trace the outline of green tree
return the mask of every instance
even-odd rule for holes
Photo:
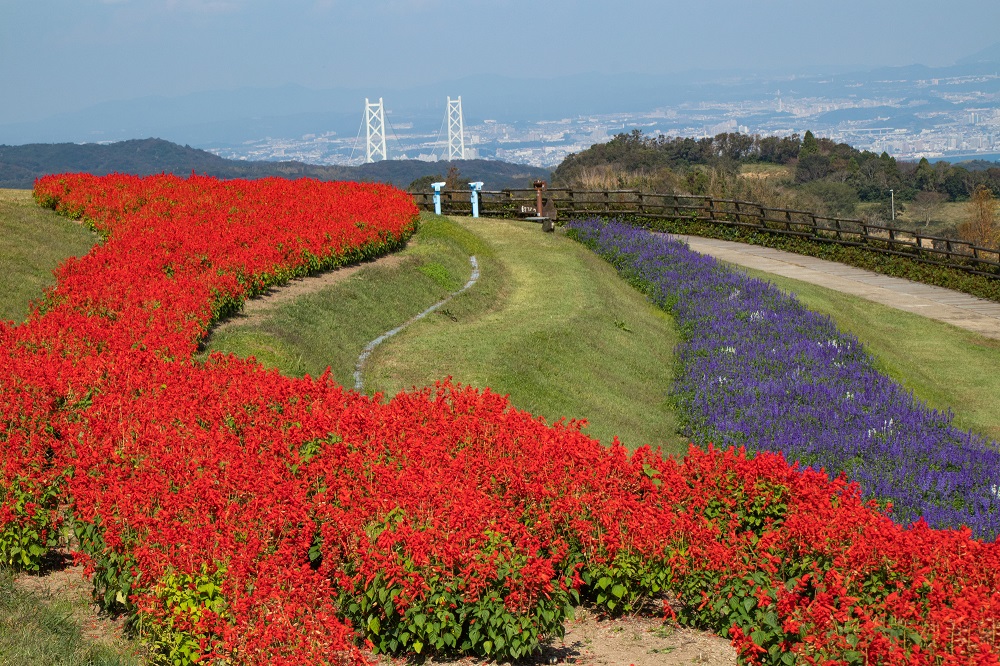
[[[859,201],[856,190],[848,184],[842,182],[814,181],[803,186],[803,190],[822,200],[828,214],[835,217],[849,218],[855,215],[857,205]]]
[[[809,155],[820,154],[820,146],[819,142],[810,130],[806,130],[799,153],[799,158]]]
[[[913,177],[914,187],[918,190],[926,192],[932,191],[936,189],[936,175],[934,169],[926,158],[921,158],[915,170]]]
[[[440,182],[444,180],[444,177],[439,174],[421,176],[411,182],[407,189],[409,192],[426,192],[431,191],[431,184],[435,182]]]
[[[831,161],[829,156],[818,153],[807,153],[800,156],[795,172],[795,181],[801,183],[806,183],[824,178],[831,172]]]

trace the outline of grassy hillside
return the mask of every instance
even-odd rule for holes
[[[97,236],[81,225],[34,204],[29,190],[0,190],[0,271],[4,288],[0,290],[0,319],[20,321],[27,317],[29,301],[40,296],[44,288],[54,283],[53,270],[65,257],[85,255],[97,240]]]
[[[261,325],[229,329],[212,336],[207,350],[251,355],[293,374],[318,373],[329,363],[336,378],[349,384],[356,358],[368,341],[402,322],[462,285],[470,276],[469,255],[476,255],[483,274],[476,286],[434,314],[412,326],[377,349],[365,368],[365,388],[391,394],[410,387],[429,385],[445,377],[510,395],[515,405],[554,420],[563,417],[588,419],[588,433],[606,442],[617,434],[630,447],[653,442],[676,452],[684,449],[667,396],[672,379],[672,350],[678,339],[670,319],[615,276],[614,270],[584,248],[559,235],[543,234],[537,225],[525,222],[425,216],[423,226],[396,266],[372,265],[354,277],[320,292],[277,307]]]

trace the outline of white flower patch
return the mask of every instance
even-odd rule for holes
[[[891,417],[889,420],[884,422],[883,428],[875,428],[869,429],[867,433],[867,437],[871,438],[875,435],[882,435],[887,436],[893,433],[893,420]]]

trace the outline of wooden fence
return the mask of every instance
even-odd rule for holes
[[[922,234],[893,227],[868,223],[861,220],[822,216],[811,212],[767,207],[751,202],[690,195],[656,194],[632,190],[587,191],[554,188],[545,190],[546,198],[554,204],[560,219],[581,219],[589,217],[623,217],[629,220],[684,219],[811,239],[848,246],[861,247],[887,254],[907,257],[994,278],[1000,278],[1000,253],[995,249],[980,247],[964,241]],[[522,207],[535,207],[536,194],[534,189],[514,190],[480,191],[480,215],[486,217],[522,217]],[[442,196],[442,213],[454,215],[471,215],[470,191],[443,191]],[[421,209],[434,210],[432,193],[413,193],[415,201]]]

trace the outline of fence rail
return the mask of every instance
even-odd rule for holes
[[[653,221],[659,219],[686,219],[777,234],[795,236],[847,246],[861,247],[886,254],[906,257],[994,278],[1000,278],[1000,252],[960,240],[922,234],[889,226],[868,223],[862,220],[827,217],[807,211],[767,207],[751,202],[692,195],[657,194],[631,190],[606,190],[594,191],[554,188],[545,190],[546,198],[552,202],[560,218],[606,217],[620,215]],[[536,206],[536,193],[533,189],[480,192],[480,215],[488,217],[518,217],[522,206]],[[456,215],[471,214],[470,191],[442,191],[442,213]],[[420,209],[434,210],[432,193],[413,193],[414,199]]]

